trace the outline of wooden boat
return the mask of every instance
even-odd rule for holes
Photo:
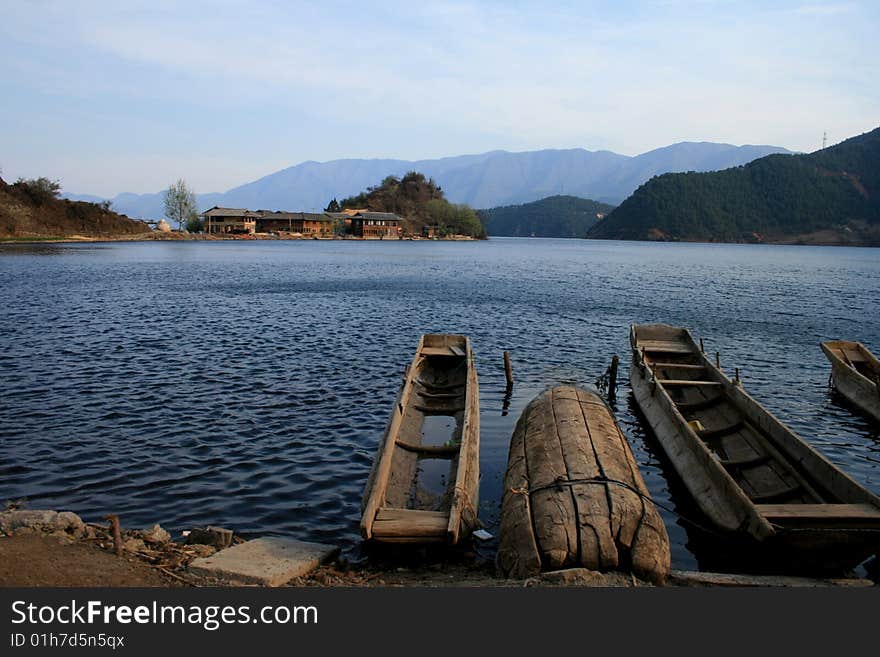
[[[441,542],[454,545],[469,535],[479,524],[477,514],[479,475],[479,403],[477,375],[469,339],[465,336],[430,334],[422,336],[412,363],[408,368],[365,489],[360,530],[364,539],[392,543],[422,543]]]
[[[835,386],[840,393],[851,402],[878,421],[880,421],[880,362],[865,346],[858,342],[840,340],[824,342],[819,344],[832,366],[832,378]]]
[[[756,548],[764,567],[795,571],[838,571],[853,567],[880,549],[880,499],[823,457],[745,392],[739,382],[731,381],[698,347],[687,330],[662,324],[633,325],[630,334],[632,349],[631,386],[638,405],[695,502],[717,528],[748,538],[747,545]]]
[[[507,577],[520,579],[537,575],[543,570],[583,567],[593,570],[628,570],[645,579],[662,584],[670,572],[669,540],[663,521],[651,500],[631,450],[609,409],[598,395],[576,387],[560,386],[543,393],[531,401],[524,410],[512,435],[502,501],[497,561],[500,572]]]

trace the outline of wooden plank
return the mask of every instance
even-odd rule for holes
[[[459,453],[460,444],[452,445],[414,445],[402,440],[397,440],[396,444],[403,449],[422,455],[428,455],[442,457],[452,457]]]
[[[692,350],[684,346],[658,346],[660,345],[653,346],[640,342],[639,345],[640,348],[644,346],[646,352],[670,354],[688,355],[694,353]]]
[[[478,379],[469,339],[465,338],[465,344],[467,351],[467,373],[465,395],[465,411],[462,423],[461,444],[453,488],[453,495],[447,527],[447,534],[451,544],[457,544],[462,536],[468,536],[479,524],[477,508],[478,504],[479,478],[479,392]]]
[[[880,521],[880,509],[872,505],[866,504],[759,504],[755,506],[759,513],[771,520],[812,519],[822,520],[827,519],[868,519]]]
[[[657,382],[665,386],[697,386],[720,387],[722,384],[716,381],[688,380],[664,379],[657,379]]]
[[[457,354],[449,347],[430,347],[426,346],[421,349],[420,353],[425,356],[452,356],[459,357],[464,354]]]
[[[656,370],[666,368],[698,370],[704,370],[706,366],[699,364],[678,363],[662,362],[652,362],[652,368]]]
[[[383,507],[378,510],[373,525],[373,534],[375,538],[419,538],[440,537],[445,540],[448,514],[441,512]]]
[[[436,415],[448,415],[452,416],[465,410],[465,406],[445,407],[437,407],[418,404],[414,404],[412,408],[425,414]]]
[[[768,575],[753,575],[741,574],[683,571],[672,571],[670,575],[670,584],[681,586],[742,587],[870,587],[874,585],[871,580],[865,579],[844,578],[838,579],[820,579],[792,576]]]

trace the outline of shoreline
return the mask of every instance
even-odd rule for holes
[[[523,237],[500,235],[477,238],[466,236],[457,236],[442,238],[409,237],[394,239],[343,237],[338,236],[330,237],[283,236],[263,234],[255,236],[235,236],[223,237],[211,235],[168,233],[146,233],[129,235],[96,235],[0,237],[0,245],[21,244],[98,243],[186,241],[227,242],[279,241],[331,241],[376,242],[422,241],[429,242],[469,242],[488,241],[493,238],[530,239],[563,239],[604,242],[623,242],[659,244],[692,244],[713,245],[836,247],[873,248],[880,248],[880,243],[852,243],[829,241],[806,241],[794,239],[782,240],[767,240],[760,242],[732,241],[676,240],[624,239],[578,237]]]
[[[191,568],[191,563],[262,539],[243,540],[228,530],[213,530],[230,534],[227,548],[211,544],[217,534],[205,529],[206,542],[176,542],[159,524],[147,529],[125,529],[115,536],[111,525],[84,521],[72,512],[11,509],[0,513],[0,587],[154,587],[163,588],[253,586],[254,582],[237,582],[204,574],[204,568]],[[300,574],[272,586],[341,588],[362,587],[451,587],[504,588],[556,587],[613,588],[659,588],[624,571],[598,572],[579,567],[552,571],[522,580],[499,578],[494,564],[468,550],[451,550],[432,552],[416,550],[405,555],[391,551],[383,558],[351,564],[336,554],[323,563],[313,562]],[[744,574],[673,570],[662,588],[749,587],[872,587],[878,585],[868,578]]]
[[[24,236],[20,237],[8,236],[0,237],[0,244],[99,243],[126,242],[166,242],[187,241],[230,242],[279,241],[334,241],[379,242],[417,241],[436,242],[481,241],[480,239],[468,236],[456,236],[441,238],[408,237],[393,239],[347,237],[284,236],[261,234],[250,236],[239,235],[233,236],[222,236],[203,234],[158,233],[144,233],[140,234],[110,235],[35,236]]]

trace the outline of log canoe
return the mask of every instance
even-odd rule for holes
[[[544,392],[527,405],[517,423],[511,439],[501,510],[497,564],[502,576],[520,580],[543,572],[580,567],[598,571],[627,570],[644,579],[662,584],[671,569],[669,541],[663,521],[652,502],[631,450],[609,409],[598,395],[576,387],[560,386]]]
[[[698,347],[688,330],[661,324],[631,326],[632,365],[629,377],[636,402],[691,496],[715,528],[731,537],[745,537],[762,567],[791,572],[844,571],[857,565],[880,549],[880,499],[839,469],[752,398],[738,381],[732,381]]]
[[[846,399],[880,423],[880,361],[860,342],[839,340],[820,343],[821,348],[832,365],[832,378],[834,386]]]
[[[435,543],[458,544],[480,525],[477,515],[479,476],[479,405],[478,380],[469,338],[461,335],[427,334],[420,339],[413,361],[407,369],[364,491],[360,532],[364,540],[393,543]]]

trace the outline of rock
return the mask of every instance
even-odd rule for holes
[[[0,532],[8,535],[17,533],[19,529],[31,529],[33,534],[42,532],[49,533],[60,531],[78,538],[85,534],[86,526],[77,514],[70,512],[59,512],[48,510],[12,510],[0,513]]]
[[[146,545],[143,539],[136,538],[128,538],[123,544],[123,549],[130,552],[137,552],[146,549]]]
[[[207,557],[212,555],[216,553],[217,549],[212,546],[208,545],[200,544],[194,544],[190,546],[190,551],[197,557]]]
[[[524,581],[526,586],[575,586],[598,587],[620,587],[651,586],[650,584],[637,580],[629,574],[620,572],[609,572],[605,573],[591,570],[586,568],[572,568],[547,572]]]
[[[249,541],[220,551],[211,557],[197,559],[190,563],[189,570],[195,574],[215,578],[227,584],[253,584],[265,586],[280,586],[294,578],[310,572],[338,553],[339,549],[331,546],[282,538],[267,537]]]
[[[36,529],[29,527],[19,527],[11,532],[11,535],[16,536],[24,536],[35,535],[39,533]]]
[[[67,511],[58,513],[55,522],[56,528],[78,537],[86,535],[86,525],[77,514]]]
[[[229,547],[232,543],[233,531],[228,529],[212,526],[210,526],[205,529],[200,528],[196,528],[191,531],[186,541],[188,545],[200,544],[209,545],[219,549],[223,549]]]
[[[156,544],[163,544],[168,543],[171,539],[171,535],[159,525],[155,524],[152,528],[141,530],[137,533],[144,541]]]

